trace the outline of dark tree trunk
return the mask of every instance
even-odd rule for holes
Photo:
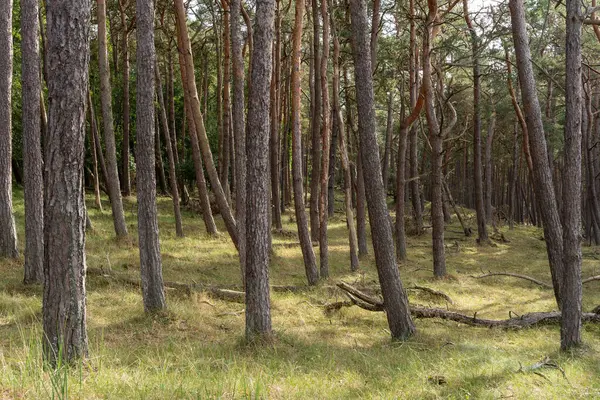
[[[486,222],[486,213],[484,201],[484,189],[482,175],[481,144],[481,122],[480,101],[481,81],[479,63],[479,39],[469,16],[468,7],[468,0],[463,0],[463,5],[464,17],[470,33],[473,68],[473,103],[474,109],[473,114],[473,164],[475,199],[478,234],[478,243],[481,244],[488,241],[488,236]]]
[[[315,285],[319,278],[319,274],[316,263],[316,259],[312,245],[305,209],[303,191],[301,125],[301,73],[300,69],[302,52],[301,48],[302,36],[302,24],[304,13],[304,2],[298,0],[295,4],[295,18],[293,34],[292,65],[291,87],[292,97],[292,168],[295,212],[299,239],[301,247],[307,279],[309,285]]]
[[[84,159],[85,125],[85,109],[88,85],[90,21],[90,0],[47,0],[46,5],[48,70],[53,72],[48,76],[49,111],[48,118],[48,129],[45,145],[44,179],[45,183],[44,223],[44,245],[45,249],[43,309],[43,336],[44,358],[53,366],[63,362],[69,363],[87,355],[88,346],[86,328],[86,302],[85,209],[82,184]]]
[[[374,99],[367,17],[367,9],[365,0],[350,0],[350,7],[352,21],[353,53],[355,64],[355,79],[359,120],[360,150],[364,167],[366,192],[375,257],[384,302],[386,306],[388,324],[393,339],[405,339],[414,334],[415,328],[410,315],[408,300],[401,281],[395,258],[393,240],[381,174],[379,154],[375,130]]]
[[[106,38],[106,5],[104,0],[97,0],[98,34],[99,64],[102,113],[102,118],[104,130],[104,138],[106,149],[106,171],[105,178],[112,210],[114,227],[117,237],[124,237],[128,235],[124,214],[118,172],[112,106],[112,95],[110,81],[110,70],[108,62],[108,54]],[[101,152],[101,148],[97,150]]]
[[[239,241],[239,246],[238,244],[242,282],[245,282],[246,249],[246,172],[246,137],[244,117],[245,108],[244,91],[244,60],[242,54],[242,45],[240,15],[241,11],[241,0],[231,0],[231,26],[233,87],[232,115],[233,123],[233,135],[235,139],[235,157],[234,172],[237,182],[235,195],[236,207],[236,216]]]
[[[566,0],[567,17],[566,22],[566,80],[565,85],[566,91],[565,102],[566,112],[565,119],[564,142],[563,195],[562,200],[563,216],[563,265],[564,271],[561,292],[562,309],[561,328],[561,349],[566,350],[581,344],[582,293],[581,272],[582,263],[581,238],[581,156],[582,130],[588,128],[582,126],[581,116],[582,108],[581,40],[583,16],[581,11],[581,4],[575,0]]]
[[[311,135],[312,139],[311,160],[310,193],[310,215],[311,235],[312,241],[319,241],[319,199],[320,179],[321,153],[321,137],[320,133],[321,123],[321,119],[324,114],[322,107],[322,94],[321,77],[320,36],[320,21],[318,4],[317,0],[312,0],[313,38],[313,49],[314,87],[314,104],[312,111],[312,130]]]
[[[561,308],[561,287],[563,280],[563,233],[555,196],[552,175],[548,163],[547,152],[542,120],[542,115],[538,99],[534,73],[532,65],[525,19],[523,0],[509,0],[509,7],[511,15],[513,38],[523,101],[533,165],[533,184],[542,214],[544,231],[555,296],[557,303]]]
[[[25,262],[24,283],[43,283],[43,264],[44,258],[43,235],[43,210],[44,202],[42,169],[43,163],[41,144],[40,96],[41,84],[39,46],[39,4],[38,0],[21,0],[21,22],[22,84],[23,148],[24,176],[25,216]],[[94,143],[90,141],[91,149],[94,150]]]
[[[181,217],[179,193],[177,182],[175,158],[171,140],[164,99],[162,89],[162,85],[159,70],[157,63],[155,70],[156,82],[156,90],[158,98],[159,112],[159,118],[161,122],[162,128],[169,165],[169,178],[172,198],[173,202],[176,230],[176,234],[179,238],[184,236]]]
[[[136,122],[137,132],[136,149],[137,173],[138,227],[142,293],[145,312],[150,313],[160,311],[166,308],[166,304],[163,281],[156,202],[156,187],[154,147],[155,131],[154,120],[155,68],[156,58],[154,40],[154,0],[136,0],[136,23],[137,27],[136,66],[137,75],[136,88]]]
[[[4,0],[0,6],[0,133],[0,257],[18,258],[18,254],[16,228],[13,214],[12,197],[12,128],[11,121],[12,105],[11,96],[13,63],[12,36],[12,0]]]
[[[131,189],[129,163],[130,147],[130,127],[129,123],[130,115],[130,93],[129,88],[130,66],[128,46],[129,32],[129,28],[127,22],[126,8],[129,0],[119,0],[119,5],[121,22],[122,36],[121,50],[122,56],[122,83],[123,87],[122,110],[122,119],[123,137],[121,153],[121,162],[122,166],[121,175],[121,188],[123,195],[127,197],[131,195]]]
[[[252,56],[252,80],[248,113],[247,158],[247,178],[246,182],[247,204],[246,226],[247,230],[246,244],[247,254],[246,277],[246,338],[250,341],[257,339],[269,339],[272,330],[271,325],[268,270],[270,245],[269,240],[270,229],[269,216],[270,201],[269,196],[269,154],[265,151],[269,144],[269,87],[272,69],[272,48],[275,0],[259,0],[257,4],[254,31],[254,50]]]

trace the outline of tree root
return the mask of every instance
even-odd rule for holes
[[[561,316],[561,312],[534,312],[512,318],[513,313],[509,313],[510,318],[505,320],[497,320],[477,318],[477,312],[472,316],[461,314],[453,311],[417,306],[410,306],[411,316],[418,318],[438,318],[457,322],[472,326],[517,329],[526,328],[544,324],[559,323]],[[344,282],[341,282],[336,285],[349,297],[350,302],[343,302],[333,303],[325,306],[325,310],[330,312],[348,306],[356,305],[369,311],[384,311],[385,309],[383,301],[365,294]],[[589,322],[600,323],[600,314],[592,313],[582,313],[582,322]]]

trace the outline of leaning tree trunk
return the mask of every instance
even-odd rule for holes
[[[41,83],[39,45],[39,0],[21,0],[21,25],[22,39],[21,43],[22,63],[22,91],[23,143],[24,181],[25,211],[25,260],[24,283],[43,283],[43,262],[44,258],[43,235],[43,189],[41,137],[40,99]],[[92,140],[89,145],[94,149]]]
[[[184,63],[181,65],[182,71],[185,67],[185,78],[183,71],[182,74],[186,81],[184,85],[185,94],[189,101],[189,110],[194,121],[196,131],[190,134],[196,133],[210,182],[222,217],[225,223],[228,232],[236,248],[238,247],[238,234],[235,220],[221,184],[213,159],[200,108],[200,103],[198,97],[194,71],[194,66],[192,50],[186,23],[186,12],[183,4],[183,0],[174,0],[175,5],[177,32],[180,43],[180,50]]]
[[[12,133],[11,122],[12,104],[11,99],[13,54],[12,45],[12,0],[4,0],[0,6],[0,106],[0,257],[17,258],[18,254],[16,228],[13,214],[12,197]]]
[[[169,178],[173,204],[176,229],[176,234],[179,238],[184,236],[182,224],[182,220],[180,208],[180,201],[177,180],[175,158],[172,144],[169,124],[167,118],[166,110],[159,70],[157,62],[155,69],[156,83],[156,91],[158,99],[159,111],[159,118],[161,123],[169,165]]]
[[[145,312],[150,313],[166,309],[166,303],[163,282],[156,200],[156,186],[154,144],[155,137],[154,112],[155,72],[156,58],[154,40],[154,0],[136,0],[136,23],[137,27],[136,66],[137,75],[136,90],[136,114],[137,138],[136,142],[137,176],[138,226],[141,279],[142,292]]]
[[[114,227],[117,237],[124,237],[128,235],[124,214],[118,173],[112,104],[112,94],[110,82],[110,69],[108,61],[106,26],[106,7],[105,0],[98,0],[97,4],[99,65],[102,117],[104,132],[104,138],[106,149],[106,183],[112,210]]]
[[[544,232],[555,296],[558,306],[561,307],[561,288],[563,281],[563,233],[556,200],[553,182],[552,173],[549,166],[540,105],[538,100],[535,76],[531,62],[531,56],[526,25],[523,0],[509,0],[509,6],[512,24],[512,32],[523,101],[526,122],[532,161],[535,196],[541,210]]]
[[[294,200],[295,212],[299,239],[303,257],[307,279],[309,285],[315,285],[319,278],[319,274],[316,263],[316,259],[312,245],[305,208],[303,189],[302,160],[301,105],[301,60],[302,52],[301,48],[302,40],[302,24],[304,13],[304,2],[298,0],[295,4],[295,19],[293,33],[292,66],[291,86],[292,98],[292,116],[292,165]]]
[[[566,110],[564,134],[564,151],[562,220],[563,224],[563,267],[564,271],[561,294],[562,307],[561,330],[561,349],[566,350],[581,344],[582,293],[581,271],[582,263],[581,240],[581,157],[582,129],[582,98],[581,65],[582,61],[581,48],[581,38],[583,17],[580,3],[575,0],[566,0],[567,17],[566,22],[566,79],[565,86],[566,90],[565,103]]]
[[[246,222],[247,231],[246,244],[247,254],[246,277],[246,340],[269,339],[272,330],[271,325],[268,270],[270,246],[269,239],[270,230],[269,211],[270,204],[269,191],[269,155],[267,151],[270,133],[269,124],[269,90],[272,68],[272,47],[275,0],[259,0],[257,4],[254,33],[254,50],[252,56],[252,82],[248,112],[247,159],[247,178],[246,182],[247,198],[247,211]]]
[[[394,339],[406,339],[415,333],[415,327],[410,316],[408,300],[401,281],[395,258],[393,240],[381,174],[379,154],[376,136],[373,83],[367,20],[367,9],[365,0],[350,0],[350,8],[352,20],[353,54],[355,65],[355,80],[359,121],[360,149],[365,177],[365,184],[375,258],[379,279],[386,308],[389,328]]]
[[[85,209],[83,193],[83,179],[85,128],[85,109],[88,87],[90,20],[90,0],[47,0],[46,5],[48,70],[53,72],[48,76],[49,111],[48,116],[48,131],[45,140],[45,165],[44,244],[45,248],[43,310],[43,338],[44,358],[53,366],[63,362],[71,362],[87,355],[88,346],[86,328],[86,302]]]
[[[243,183],[246,182],[246,140],[244,116],[245,107],[244,92],[244,59],[242,53],[242,45],[240,16],[241,10],[241,0],[231,0],[231,34],[233,86],[232,111],[233,133],[235,143],[235,153],[234,172],[237,182],[235,195],[236,207],[236,216],[239,240],[239,254],[242,282],[245,282],[246,248],[246,185]]]

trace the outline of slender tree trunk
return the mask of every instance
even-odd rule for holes
[[[142,290],[145,312],[150,313],[160,311],[166,308],[166,304],[163,281],[156,202],[156,184],[154,160],[154,120],[155,69],[156,59],[154,40],[154,0],[136,0],[136,23],[137,27],[136,66],[137,75],[136,88],[136,116],[137,138],[136,142],[138,221],[139,246]]]
[[[82,184],[84,159],[85,125],[85,109],[88,83],[90,22],[90,0],[46,0],[46,16],[48,35],[47,51],[49,75],[48,86],[49,102],[48,131],[45,143],[44,181],[45,185],[44,222],[44,249],[43,340],[44,358],[53,366],[63,362],[69,363],[87,355],[88,347],[86,327],[86,300],[85,209]]]
[[[463,0],[463,5],[464,17],[470,33],[473,68],[473,104],[474,108],[473,115],[473,155],[475,199],[478,234],[478,243],[482,244],[488,241],[488,236],[486,222],[486,216],[484,200],[484,189],[482,176],[481,143],[481,126],[480,97],[481,85],[479,62],[479,39],[471,21],[468,10],[468,0]]]
[[[12,109],[11,95],[13,63],[12,32],[12,0],[4,0],[0,6],[0,107],[0,257],[18,258],[17,238],[15,222],[13,214],[12,197]]]
[[[161,123],[169,164],[169,178],[172,198],[173,202],[176,230],[176,234],[179,238],[184,236],[181,217],[179,193],[177,182],[175,159],[170,135],[169,126],[167,118],[164,99],[163,95],[159,69],[157,63],[155,68],[156,84],[156,90],[158,98],[159,112],[159,116]]]
[[[392,153],[391,149],[392,145],[393,129],[393,94],[391,91],[388,93],[387,106],[387,118],[386,131],[384,152],[382,169],[382,173],[384,185],[384,189],[387,196],[387,190],[389,186],[389,179],[391,164]]]
[[[234,166],[236,181],[237,181],[235,198],[236,202],[236,216],[239,240],[239,254],[242,282],[245,282],[246,249],[246,172],[246,146],[245,117],[244,113],[245,109],[244,90],[244,60],[242,54],[242,45],[240,15],[241,11],[241,0],[231,0],[231,30],[233,73],[233,99],[232,103],[233,135],[235,139],[235,162]]]
[[[265,151],[269,143],[269,87],[272,70],[272,48],[275,0],[259,0],[257,4],[255,20],[254,39],[255,48],[252,57],[252,85],[249,99],[247,147],[247,211],[246,220],[247,234],[246,297],[246,340],[267,339],[271,336],[271,323],[268,273],[270,245],[269,241],[270,225],[268,216],[270,207],[268,170],[269,164],[269,154]]]
[[[492,104],[493,108],[488,125],[485,152],[485,188],[484,195],[486,221],[492,221],[493,218],[492,211],[493,169],[492,160],[492,148],[495,131],[496,119],[496,114],[495,105]]]
[[[223,138],[223,150],[222,167],[220,179],[228,201],[231,199],[229,185],[229,179],[231,132],[231,108],[230,91],[231,69],[230,10],[227,0],[221,0],[221,4],[223,9],[223,85],[223,100],[222,104],[223,124],[222,128]]]
[[[329,92],[327,74],[327,70],[329,55],[329,20],[327,0],[321,0],[321,14],[323,21],[323,49],[321,57],[320,73],[322,102],[321,137],[322,149],[320,175],[319,225],[320,263],[320,276],[325,279],[329,277],[328,251],[327,225],[328,227],[328,190],[329,168],[330,138],[330,111]]]
[[[292,66],[291,86],[292,98],[292,167],[295,213],[299,239],[301,247],[307,279],[309,285],[315,285],[319,278],[319,272],[316,263],[316,259],[312,245],[305,209],[303,190],[301,128],[301,62],[302,51],[301,49],[302,39],[302,33],[304,10],[304,2],[298,0],[295,4],[295,19],[293,33]]]
[[[39,4],[38,0],[21,0],[21,21],[22,87],[22,109],[24,180],[25,212],[25,260],[24,283],[43,283],[43,268],[44,256],[43,233],[43,212],[44,201],[42,168],[43,162],[41,143],[40,95],[41,85],[39,46]],[[90,143],[93,151],[93,139]]]
[[[113,216],[113,221],[115,232],[118,237],[124,237],[128,235],[124,214],[118,172],[112,106],[112,97],[110,81],[110,70],[108,62],[108,57],[106,35],[106,5],[104,0],[97,0],[98,36],[99,62],[102,116],[104,131],[104,138],[106,149],[106,173],[105,177]]]
[[[183,60],[182,71],[185,69],[185,77],[182,75],[186,82],[184,86],[187,97],[189,100],[189,109],[193,118],[200,149],[206,166],[210,182],[221,214],[223,218],[229,234],[237,249],[238,243],[238,235],[236,223],[227,200],[216,169],[213,160],[204,124],[199,102],[194,74],[194,68],[192,51],[186,24],[186,15],[182,0],[174,0],[175,4],[177,24],[177,31],[180,41],[179,45]]]
[[[582,255],[581,248],[581,157],[582,130],[587,128],[582,126],[582,82],[581,65],[582,61],[581,48],[582,43],[581,39],[583,19],[580,2],[573,0],[566,0],[567,17],[566,22],[566,87],[565,105],[566,109],[564,135],[563,202],[563,267],[564,271],[561,292],[562,309],[561,328],[561,349],[566,350],[581,344],[582,287],[581,278]]]
[[[129,88],[130,66],[128,47],[129,29],[127,22],[126,8],[128,0],[119,0],[119,5],[121,22],[122,36],[121,50],[122,54],[122,83],[123,87],[122,110],[122,120],[123,136],[121,158],[122,165],[121,178],[121,188],[123,195],[127,197],[131,195],[130,170],[129,171],[130,139],[129,123],[130,115],[130,93]]]
[[[279,189],[280,175],[279,152],[280,144],[279,123],[280,107],[279,100],[280,96],[281,50],[281,20],[280,1],[276,1],[275,34],[274,46],[273,51],[274,55],[274,68],[271,81],[271,107],[270,114],[271,118],[270,127],[271,128],[269,145],[270,151],[270,168],[272,209],[272,223],[277,230],[282,230],[282,222],[280,202],[281,202],[281,193]]]
[[[89,118],[90,128],[90,135],[89,140],[90,150],[92,154],[93,168],[93,172],[94,176],[93,179],[95,199],[95,204],[96,208],[102,212],[103,210],[101,201],[100,186],[100,178],[98,164],[98,153],[95,145],[97,133],[97,127],[95,119],[92,112],[93,105],[88,97],[88,102],[87,102]],[[42,207],[43,205],[43,195],[42,197]],[[88,95],[89,97],[89,89],[88,91]]]
[[[355,79],[359,120],[360,150],[364,166],[366,192],[375,257],[383,298],[386,305],[386,314],[392,338],[397,339],[406,339],[415,333],[415,327],[411,318],[408,306],[408,300],[401,281],[394,254],[394,245],[381,174],[379,154],[375,131],[374,99],[370,48],[368,38],[367,9],[365,0],[350,0],[350,9],[352,17],[353,54],[355,63]]]
[[[98,157],[98,161],[102,175],[104,179],[106,193],[108,194],[108,175],[106,163],[102,150],[102,145],[95,112],[91,95],[91,93],[88,89],[88,96],[87,100],[88,104],[88,112],[90,113],[90,117],[92,128],[92,132],[94,136],[94,140],[96,152]],[[43,100],[41,101],[42,109],[42,115],[45,115],[43,104],[44,104]],[[118,184],[118,174],[116,174],[116,180]],[[45,132],[44,128],[42,128],[42,132]],[[119,192],[118,192],[120,197],[120,190]],[[42,121],[44,118],[42,116]],[[44,125],[43,121],[42,126]],[[115,164],[116,167],[116,161]]]
[[[154,153],[155,157],[155,172],[158,183],[159,193],[165,195],[169,195],[169,192],[167,188],[167,181],[164,169],[163,161],[162,156],[162,151],[160,137],[160,123],[158,120],[158,115],[155,115],[155,141],[154,139],[155,149]]]
[[[509,0],[509,7],[511,15],[512,31],[524,109],[533,166],[534,190],[541,209],[544,231],[555,296],[557,303],[561,308],[561,287],[563,280],[563,233],[555,196],[552,175],[548,163],[547,151],[543,127],[541,110],[538,99],[533,68],[530,62],[531,58],[526,27],[523,0]]]
[[[512,160],[512,170],[510,178],[509,187],[510,194],[509,197],[509,228],[512,229],[514,228],[514,222],[516,218],[517,206],[517,183],[518,179],[519,159],[519,150],[518,125],[515,121],[514,128],[514,135]]]
[[[310,188],[310,213],[311,237],[313,241],[319,241],[319,224],[320,220],[319,207],[320,172],[321,160],[321,137],[320,133],[321,125],[321,120],[324,114],[322,104],[321,68],[320,43],[320,21],[318,4],[317,0],[312,0],[313,38],[313,46],[314,90],[314,103],[312,117],[312,134],[311,165]]]

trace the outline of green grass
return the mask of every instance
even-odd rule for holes
[[[52,371],[41,368],[41,290],[21,284],[23,260],[0,260],[0,398],[163,399],[261,398],[332,399],[361,398],[400,399],[496,399],[500,398],[533,399],[600,398],[600,326],[586,325],[583,333],[585,346],[574,354],[559,353],[559,330],[556,325],[516,331],[476,328],[439,320],[416,320],[418,335],[404,343],[391,342],[384,315],[350,307],[332,315],[324,315],[321,305],[344,297],[329,287],[338,279],[376,286],[376,272],[372,255],[361,261],[361,272],[350,274],[345,221],[340,212],[330,223],[330,257],[331,281],[316,289],[296,294],[272,293],[272,315],[276,338],[273,346],[262,348],[245,345],[243,305],[211,299],[203,294],[186,295],[167,289],[169,314],[153,318],[144,316],[139,290],[96,276],[88,276],[88,307],[89,359],[79,367]],[[552,291],[512,278],[473,279],[469,276],[482,270],[519,272],[550,282],[545,249],[539,228],[519,227],[512,231],[501,229],[510,242],[492,247],[477,247],[474,238],[464,238],[456,222],[447,227],[449,280],[433,280],[429,234],[409,238],[409,261],[399,267],[406,287],[418,284],[444,291],[456,302],[450,309],[489,318],[507,318],[509,310],[518,314],[556,309]],[[240,281],[236,251],[226,235],[216,239],[206,238],[201,217],[184,211],[185,239],[176,239],[170,199],[161,197],[159,204],[162,254],[165,280],[232,286]],[[95,210],[90,197],[87,202],[95,230],[86,236],[88,266],[135,278],[139,273],[134,199],[126,199],[125,206],[131,239],[116,242],[107,200],[103,214]],[[271,284],[305,285],[300,248],[280,245],[295,239],[276,235],[271,270]],[[547,355],[564,369],[567,379],[558,371],[518,372],[520,364],[530,366]],[[597,248],[584,248],[584,277],[599,273]],[[600,304],[600,281],[584,287],[584,310]],[[446,308],[447,304],[427,294],[409,291],[412,303]],[[14,193],[21,251],[23,243],[23,203],[21,190]],[[430,383],[428,377],[443,375],[448,383],[441,385]],[[295,231],[295,224],[286,213],[285,230]],[[221,219],[217,219],[221,232],[225,232]]]

